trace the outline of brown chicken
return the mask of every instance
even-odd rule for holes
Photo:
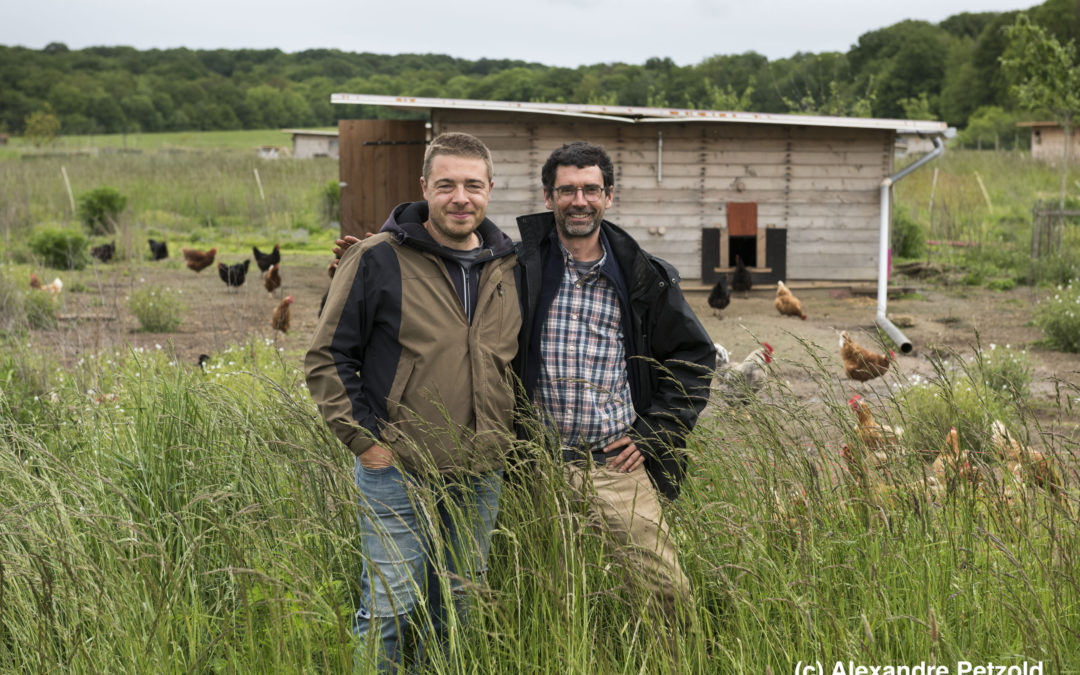
[[[31,272],[30,275],[30,283],[29,281],[30,288],[40,290],[42,289],[42,284],[39,278],[35,273]]]
[[[216,247],[207,251],[203,251],[195,249],[182,248],[182,254],[188,268],[196,272],[198,272],[214,264],[217,251]]]
[[[840,350],[845,372],[848,377],[859,382],[864,382],[884,375],[888,370],[895,353],[890,349],[888,357],[868,350],[854,342],[850,337],[847,331],[842,331],[840,338]]]
[[[268,292],[272,293],[281,286],[281,278],[279,273],[280,263],[275,263],[267,270],[264,276],[264,286]]]
[[[978,486],[980,479],[979,472],[973,464],[967,451],[959,449],[958,434],[956,427],[952,427],[946,438],[945,445],[932,465],[932,475],[937,486],[944,486],[947,492],[951,493],[960,482],[965,482],[973,489]]]
[[[893,427],[879,423],[874,419],[868,405],[863,400],[857,393],[848,402],[849,407],[856,413],[859,424],[857,430],[858,437],[869,452],[886,454],[899,452],[903,450],[901,443],[904,432],[900,427]]]
[[[888,468],[890,458],[903,454],[905,450],[900,442],[904,430],[875,422],[868,406],[859,395],[854,395],[847,403],[856,414],[858,419],[858,426],[856,430],[860,443],[853,447],[843,444],[841,448],[841,456],[848,470],[860,486],[869,487],[880,482],[877,477],[879,472]]]
[[[1022,484],[1035,483],[1060,500],[1064,497],[1061,492],[1062,482],[1054,467],[1052,461],[1039,452],[1030,449],[1023,445],[1013,436],[1009,434],[1004,424],[998,419],[991,424],[991,445],[1005,464],[1006,469]]]
[[[807,316],[803,311],[801,303],[791,292],[782,281],[778,281],[776,296],[774,302],[774,306],[781,315],[788,316],[796,316],[806,321]]]
[[[292,295],[285,297],[278,306],[274,309],[271,320],[271,325],[273,329],[286,334],[289,330],[291,318],[291,310],[290,306],[294,300]]]

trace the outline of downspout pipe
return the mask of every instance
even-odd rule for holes
[[[934,136],[935,149],[915,162],[895,174],[884,179],[881,184],[881,220],[879,250],[879,267],[877,297],[877,311],[875,322],[898,347],[902,353],[910,353],[913,347],[909,339],[887,318],[886,311],[889,268],[889,251],[890,235],[889,230],[890,200],[891,188],[894,183],[941,155],[945,153],[945,146],[940,136]]]

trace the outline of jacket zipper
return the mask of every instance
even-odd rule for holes
[[[470,300],[470,289],[469,276],[468,272],[464,266],[460,266],[461,268],[463,279],[463,302],[467,324],[471,324]]]

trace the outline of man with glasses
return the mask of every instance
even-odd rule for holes
[[[614,199],[614,171],[611,159],[602,147],[579,141],[554,150],[541,170],[547,212],[519,217],[521,285],[524,318],[516,367],[528,400],[535,406],[552,445],[565,463],[566,476],[576,496],[585,503],[591,523],[615,541],[620,560],[639,578],[666,614],[675,619],[692,608],[689,587],[661,512],[659,494],[675,499],[686,470],[686,458],[681,449],[708,398],[710,377],[716,364],[713,343],[678,288],[678,274],[669,264],[646,253],[628,233],[602,218]]]

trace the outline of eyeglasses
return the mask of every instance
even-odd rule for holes
[[[570,201],[574,199],[579,191],[581,191],[585,199],[590,202],[598,202],[607,192],[607,188],[599,185],[588,185],[580,187],[566,185],[555,187],[553,190],[559,201]]]

